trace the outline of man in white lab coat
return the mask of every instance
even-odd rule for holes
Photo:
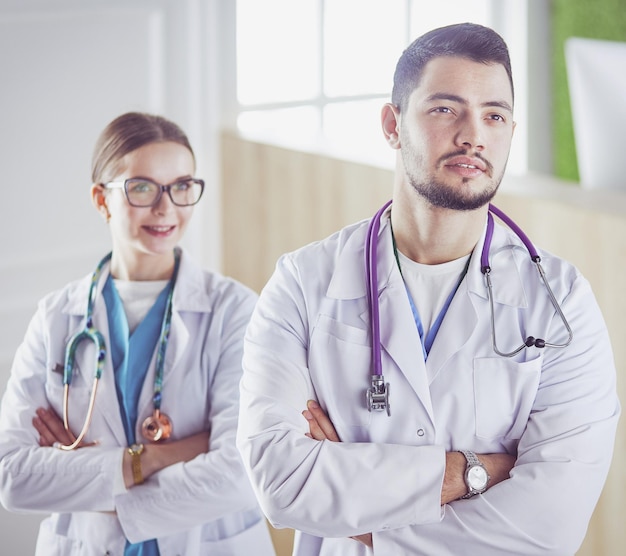
[[[407,47],[397,65],[391,102],[382,108],[382,126],[388,145],[397,151],[393,203],[372,220],[356,223],[323,240],[281,257],[256,307],[245,340],[238,446],[264,512],[275,526],[296,528],[294,555],[424,555],[428,556],[574,554],[580,545],[609,470],[620,407],[615,390],[615,369],[607,330],[589,284],[572,265],[542,250],[540,257],[557,309],[523,241],[509,229],[493,224],[487,210],[503,176],[513,133],[513,88],[508,49],[496,32],[478,25],[462,24],[431,31]],[[371,328],[378,311],[381,329]],[[494,289],[486,289],[485,267]],[[381,368],[374,366],[380,346]]]

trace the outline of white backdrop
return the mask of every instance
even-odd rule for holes
[[[130,109],[160,113],[179,123],[189,136],[198,158],[198,175],[207,179],[207,191],[196,211],[185,244],[203,265],[217,268],[220,260],[216,131],[217,93],[211,88],[220,58],[215,48],[215,30],[219,28],[217,0],[0,0],[0,166],[2,183],[0,209],[0,391],[4,392],[12,359],[39,298],[68,281],[91,272],[101,257],[110,249],[108,231],[90,203],[90,163],[93,146],[99,132],[114,117]],[[12,515],[0,508],[0,534],[3,554],[33,555],[37,528],[42,516]]]

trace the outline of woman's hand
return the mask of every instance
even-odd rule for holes
[[[145,443],[141,458],[141,466],[144,479],[157,472],[171,465],[181,462],[187,462],[199,455],[209,451],[209,434],[207,430],[178,440],[169,440],[164,442],[150,443]],[[131,488],[134,484],[131,461],[131,455],[125,450],[123,462],[123,471],[126,488]]]
[[[33,425],[39,434],[39,445],[43,447],[55,447],[59,445],[69,446],[75,442],[76,438],[71,430],[66,430],[62,420],[53,409],[40,407],[36,411],[36,415],[32,421]],[[77,448],[95,445],[97,443],[89,443],[82,441]]]

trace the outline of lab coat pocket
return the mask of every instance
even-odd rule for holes
[[[524,431],[536,396],[540,376],[542,357],[521,363],[509,359],[499,358],[483,358],[474,360],[474,386],[476,433],[478,437],[491,439],[496,438],[519,439]]]
[[[371,349],[368,342],[368,331],[339,322],[321,314],[312,332],[309,353],[309,367],[313,383],[320,401],[325,408],[336,427],[345,426],[368,426],[372,415],[366,408],[366,392],[369,382],[371,359]]]

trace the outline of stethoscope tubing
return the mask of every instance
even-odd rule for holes
[[[66,347],[63,380],[64,385],[63,404],[63,424],[67,433],[74,439],[69,423],[69,391],[72,378],[76,352],[80,343],[87,340],[92,342],[96,348],[96,357],[94,378],[86,416],[81,431],[74,441],[67,445],[59,444],[61,450],[69,451],[78,447],[84,438],[88,430],[92,419],[98,385],[102,375],[106,354],[106,346],[103,335],[93,325],[93,311],[98,281],[105,265],[111,258],[112,253],[108,253],[99,263],[92,275],[91,280],[85,317],[85,327],[71,337]],[[175,264],[167,299],[164,317],[161,326],[159,345],[157,353],[155,380],[153,395],[154,414],[147,421],[154,421],[159,428],[149,439],[153,441],[167,438],[171,429],[171,423],[168,417],[161,413],[163,371],[165,356],[171,325],[173,291],[177,277],[180,259],[179,254],[175,252]],[[163,427],[167,428],[167,437],[164,433]]]
[[[368,302],[370,314],[373,351],[373,363],[372,375],[382,376],[382,359],[380,339],[380,326],[379,309],[377,285],[378,280],[377,267],[377,258],[375,252],[380,225],[380,219],[385,210],[392,204],[391,200],[384,204],[370,221],[366,238],[366,244],[365,248],[366,258],[366,273],[368,296]]]
[[[487,227],[481,255],[481,271],[485,277],[490,310],[492,349],[497,355],[509,358],[530,347],[543,348],[564,348],[571,344],[573,337],[573,332],[550,286],[537,251],[532,242],[519,226],[501,210],[489,203],[487,217]],[[489,254],[494,228],[492,213],[504,222],[515,234],[525,246],[533,263],[535,263],[540,279],[545,285],[550,301],[568,333],[568,339],[562,343],[547,342],[543,339],[528,336],[519,347],[510,352],[503,352],[497,347],[493,290]],[[385,385],[382,370],[382,356],[380,338],[380,322],[378,296],[377,253],[376,255],[381,216],[391,204],[391,199],[381,207],[369,222],[365,244],[366,282],[368,293],[372,347],[371,380],[372,385],[367,391],[367,402],[370,412],[373,406],[372,396],[378,396],[378,403],[373,407],[377,409],[386,409],[389,415],[388,394],[388,384]]]

